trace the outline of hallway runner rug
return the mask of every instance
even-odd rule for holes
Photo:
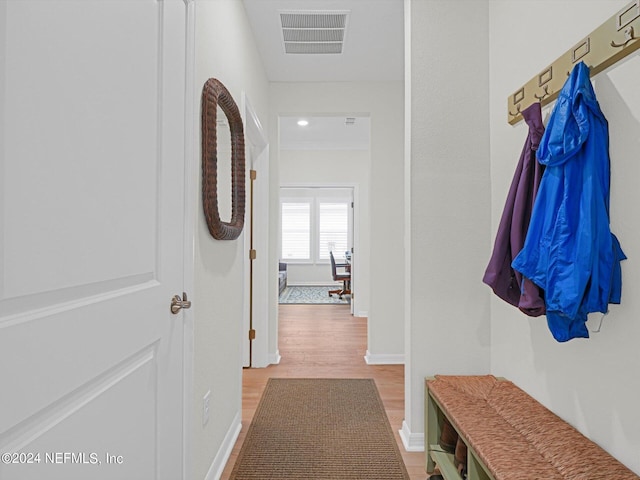
[[[373,379],[278,379],[271,378],[268,382],[249,428],[230,477],[231,480],[275,480],[279,479],[340,480],[408,480],[409,477],[377,389]]]
[[[350,300],[350,295],[344,295],[341,300],[337,294],[329,296],[328,291],[341,288],[339,286],[334,285],[332,286],[287,286],[279,297],[279,304],[348,304]]]

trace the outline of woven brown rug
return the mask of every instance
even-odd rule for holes
[[[342,479],[365,480],[373,479],[382,480],[409,479],[380,397],[373,379],[270,379],[263,394],[231,475],[231,480],[255,480],[295,479],[332,480]]]

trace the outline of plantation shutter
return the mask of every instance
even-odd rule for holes
[[[310,241],[311,237],[310,224],[311,226],[310,217],[311,212],[310,203],[291,203],[283,202],[281,207],[282,243],[281,259],[286,260],[310,260]]]
[[[319,259],[329,259],[329,246],[333,247],[334,256],[342,258],[348,247],[348,204],[343,202],[337,203],[325,203],[321,202],[319,205],[319,247],[318,251]]]

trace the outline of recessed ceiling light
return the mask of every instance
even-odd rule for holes
[[[303,127],[308,125],[310,123],[306,120],[300,120],[296,123],[300,126],[304,126]]]

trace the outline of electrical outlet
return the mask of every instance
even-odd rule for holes
[[[204,395],[203,400],[203,419],[202,417],[203,426],[207,424],[209,420],[210,408],[210,390]]]

